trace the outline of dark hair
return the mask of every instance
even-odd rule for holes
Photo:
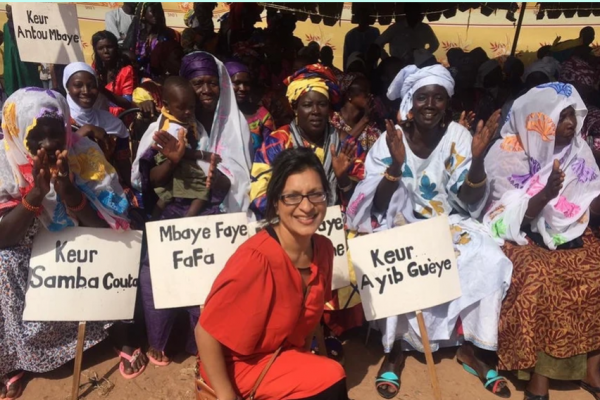
[[[267,188],[267,201],[265,217],[267,222],[273,221],[277,216],[277,210],[276,206],[283,192],[286,182],[290,175],[300,173],[305,171],[311,169],[318,173],[324,190],[327,195],[327,200],[331,196],[330,192],[329,183],[321,162],[310,148],[299,147],[301,148],[288,149],[283,151],[277,155],[272,165],[272,175]]]
[[[96,48],[98,44],[101,40],[107,40],[113,44],[117,53],[117,61],[114,68],[115,76],[124,67],[131,64],[129,58],[123,54],[118,44],[118,40],[115,35],[111,32],[104,30],[95,33],[92,37],[94,67],[97,75],[100,80],[107,83],[110,70],[104,63],[98,54]],[[115,81],[113,81],[113,93],[114,89]]]
[[[195,92],[190,82],[186,79],[182,77],[178,76],[171,76],[167,78],[162,86],[162,98],[164,103],[166,99],[167,104],[170,100],[170,93],[172,89],[179,88],[186,90],[188,90],[195,95]]]

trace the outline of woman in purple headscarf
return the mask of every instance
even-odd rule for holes
[[[263,142],[276,128],[274,121],[269,111],[257,102],[257,94],[254,90],[254,80],[249,68],[245,64],[235,61],[224,63],[231,79],[237,103],[240,110],[244,115],[247,121],[250,130],[253,148],[252,153],[252,159],[257,149],[261,146]]]
[[[195,52],[187,55],[182,59],[180,75],[191,82],[197,97],[195,110],[196,120],[195,127],[197,142],[196,148],[187,150],[184,156],[194,158],[207,176],[211,177],[210,195],[209,203],[200,215],[206,215],[222,213],[244,212],[248,210],[249,202],[251,141],[247,123],[235,100],[231,82],[224,65],[208,53]],[[153,364],[163,366],[171,362],[165,352],[176,314],[181,311],[188,311],[191,331],[186,340],[186,351],[195,355],[197,351],[193,333],[199,317],[199,307],[190,307],[183,309],[156,309],[154,305],[148,256],[144,255],[140,279],[149,343],[148,357]],[[161,153],[170,159],[166,153],[175,151],[179,140],[166,132],[157,132],[162,120],[159,116],[159,120],[151,125],[141,139],[132,171],[132,187],[141,192],[145,210],[150,213],[156,201],[153,182],[150,177],[152,169],[159,168],[153,159],[158,152],[152,148],[155,143],[160,143]],[[167,205],[161,213],[159,219],[183,218],[191,206],[182,199],[176,199]]]

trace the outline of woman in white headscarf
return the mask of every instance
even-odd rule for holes
[[[193,52],[183,57],[180,76],[190,81],[197,97],[195,111],[197,120],[195,124],[197,145],[194,149],[187,149],[184,155],[176,155],[178,139],[167,132],[158,130],[164,123],[164,113],[155,123],[151,124],[141,139],[132,171],[132,186],[142,193],[143,205],[147,213],[152,213],[157,199],[153,189],[157,186],[157,181],[172,181],[173,171],[170,161],[156,166],[155,155],[159,152],[170,160],[174,157],[194,159],[211,181],[209,200],[199,215],[241,212],[248,212],[249,202],[251,155],[252,144],[249,127],[244,116],[239,110],[233,90],[231,80],[225,66],[212,55],[205,52]],[[189,315],[190,330],[187,339],[186,350],[191,354],[197,354],[193,331],[198,321],[200,310],[198,306],[181,309],[156,309],[154,305],[148,258],[147,254],[143,257],[140,275],[140,283],[147,328],[149,345],[148,356],[151,363],[160,366],[167,366],[171,360],[165,353],[175,319],[175,314],[185,310]],[[176,198],[160,211],[160,219],[184,218],[191,206],[192,199]],[[216,160],[220,161],[215,170]]]
[[[579,94],[572,85],[555,82],[537,86],[515,101],[502,132],[502,139],[495,143],[485,160],[486,169],[489,173],[492,191],[483,221],[490,229],[494,238],[504,245],[504,251],[514,264],[512,283],[501,309],[498,356],[501,369],[518,371],[519,379],[530,380],[524,397],[528,400],[543,400],[548,398],[549,380],[581,380],[581,386],[598,399],[600,395],[600,271],[600,242],[589,229],[590,225],[597,225],[600,219],[600,173],[591,150],[581,134],[587,110]]]
[[[480,122],[473,137],[466,128],[448,118],[447,108],[454,91],[454,82],[448,70],[438,64],[420,69],[412,65],[402,70],[389,88],[388,95],[390,99],[402,98],[399,114],[400,126],[394,127],[392,121],[387,120],[387,132],[382,135],[367,155],[366,164],[366,178],[357,185],[347,210],[347,221],[350,228],[364,234],[390,229],[396,226],[442,215],[449,215],[457,257],[462,293],[459,299],[422,311],[433,349],[463,344],[458,353],[458,359],[467,371],[478,376],[487,390],[501,397],[511,396],[505,379],[481,360],[479,349],[495,351],[497,344],[497,325],[501,303],[510,283],[512,265],[482,225],[475,220],[484,207],[489,190],[483,163],[484,152],[497,125],[499,111],[485,125]],[[404,359],[402,350],[423,350],[415,313],[408,313],[377,322],[383,334],[383,344],[386,355],[376,379],[378,393],[385,398],[392,398],[400,388],[400,374]]]
[[[70,109],[72,125],[79,128],[78,135],[87,136],[99,144],[108,160],[114,165],[123,184],[129,185],[131,170],[131,153],[129,143],[129,132],[122,121],[110,113],[107,107],[100,105],[106,99],[100,94],[96,74],[92,67],[82,62],[75,62],[70,64],[64,69],[63,84],[67,94],[67,101]]]

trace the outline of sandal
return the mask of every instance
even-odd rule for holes
[[[146,352],[146,355],[151,363],[157,366],[163,367],[167,366],[171,363],[170,359],[169,361],[159,361],[153,357],[151,356],[149,352]],[[166,357],[165,353],[166,352],[162,351],[161,354]]]
[[[141,349],[137,348],[131,356],[124,352],[115,349],[118,355],[121,359],[119,365],[119,370],[123,378],[127,380],[133,379],[137,377],[143,373],[147,365],[144,365],[136,372],[132,374],[126,374],[123,359],[127,360],[132,367],[135,362],[141,353]]]
[[[525,394],[524,400],[549,400],[549,395],[536,395],[532,394],[526,390],[525,389],[524,396]]]
[[[484,385],[485,389],[499,397],[504,398],[509,398],[511,394],[510,390],[506,384],[507,382],[506,378],[499,375],[497,371],[492,369],[488,370],[485,378],[481,378],[477,372],[472,368],[465,363],[461,363],[464,369],[469,373],[473,375],[478,377]],[[503,381],[506,385],[498,390],[498,387]]]
[[[595,387],[588,384],[582,381],[580,381],[580,385],[582,389],[593,395],[596,400],[600,400],[600,387]]]
[[[391,399],[395,397],[399,391],[400,387],[400,380],[398,376],[394,372],[388,371],[380,375],[376,380],[376,386],[378,394],[382,397],[386,399]],[[386,387],[392,387],[396,390],[393,392],[389,392]]]
[[[8,393],[9,390],[12,385],[20,380],[24,375],[24,371],[21,371],[21,372],[15,375],[6,382],[5,387]],[[18,398],[22,395],[23,391],[24,390],[22,384],[14,397],[6,397],[2,400],[14,400]]]

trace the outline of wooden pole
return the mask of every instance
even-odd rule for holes
[[[521,29],[527,5],[527,2],[522,2],[521,4],[521,8],[518,21],[514,38],[511,52],[511,56],[514,56],[516,53],[517,44],[518,42]]]
[[[81,371],[82,360],[85,338],[86,326],[86,322],[79,322],[78,331],[76,351],[74,366],[73,382],[71,400],[77,400],[79,396],[80,379]]]
[[[440,390],[431,349],[427,331],[422,313],[419,309],[416,313],[418,323],[421,336],[430,378],[434,394],[434,398],[437,400],[442,400],[441,390]]]

